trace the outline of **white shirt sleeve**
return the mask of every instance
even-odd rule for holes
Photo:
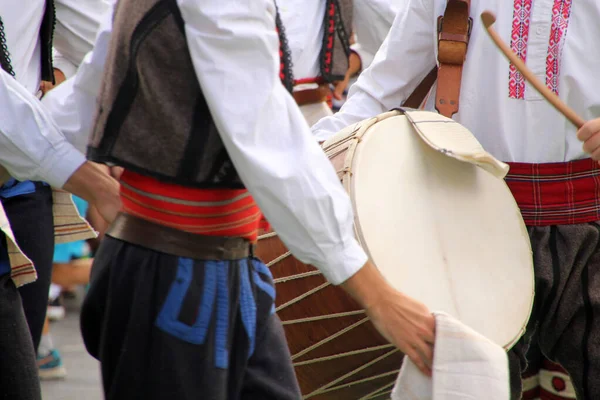
[[[275,6],[271,0],[220,0],[177,0],[184,20],[188,44],[198,79],[216,125],[228,152],[241,178],[259,206],[284,242],[301,261],[316,265],[333,284],[340,284],[358,271],[367,260],[367,256],[355,240],[353,232],[353,214],[350,201],[326,156],[311,136],[309,129],[293,99],[284,88],[279,79],[278,38],[275,27]]]
[[[399,3],[406,3],[406,0],[353,0],[354,7],[353,20],[354,32],[357,38],[357,42],[350,48],[357,53],[361,59],[361,69],[364,70],[368,68],[373,61],[375,55],[385,39],[392,25],[399,8]]]
[[[425,0],[407,0],[401,7],[389,33],[370,66],[362,72],[357,81],[349,90],[348,99],[338,113],[322,119],[311,128],[317,141],[324,141],[342,129],[350,125],[400,106],[408,97],[436,63],[433,2]]]
[[[96,100],[99,93],[105,63],[108,52],[112,28],[112,5],[110,11],[104,13],[102,19],[92,51],[85,56],[75,75],[46,94],[42,100],[42,102],[50,116],[57,124],[68,141],[74,145],[81,152],[85,154],[94,123],[96,114]]]
[[[53,41],[55,47],[60,53],[65,58],[73,64],[79,66],[86,54],[92,50],[98,30],[104,18],[104,14],[112,10],[112,6],[113,0],[55,0],[56,16],[56,24]]]
[[[86,56],[76,75],[49,92],[41,102],[4,71],[0,71],[0,162],[12,176],[20,180],[43,180],[55,187],[62,187],[70,177],[85,161],[84,154],[95,116],[96,102],[109,43],[112,26],[112,12],[104,14],[94,51]]]
[[[66,181],[85,161],[85,156],[74,148],[64,137],[54,122],[48,115],[38,99],[30,93],[13,78],[2,70],[0,72],[0,162],[12,176],[19,180],[36,180],[45,181],[55,187],[62,187]]]

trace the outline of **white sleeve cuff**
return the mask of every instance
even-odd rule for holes
[[[46,182],[56,188],[62,188],[68,179],[74,174],[77,169],[83,165],[86,161],[85,155],[75,149],[76,148],[64,139],[49,149],[42,161],[37,175],[39,175],[38,179]]]
[[[336,251],[335,250],[328,252],[327,267],[323,266],[317,266],[321,271],[328,281],[335,285],[341,284],[350,278],[362,268],[368,260],[368,256],[355,239],[352,239],[347,245]]]
[[[315,140],[319,143],[324,142],[331,138],[331,137],[337,133],[337,131],[317,130],[313,132],[313,136]]]

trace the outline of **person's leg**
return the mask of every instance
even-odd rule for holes
[[[539,346],[537,335],[532,340],[526,355],[527,363],[527,367],[522,376],[523,382],[523,391],[522,400],[574,400],[576,399],[570,378],[564,369],[559,365],[550,361],[543,355]]]
[[[36,269],[38,277],[36,281],[19,289],[23,303],[23,307],[31,335],[33,340],[34,348],[38,348],[48,305],[48,296],[51,279],[54,244],[54,230],[52,208],[53,203],[51,187],[37,184],[35,192],[21,195],[14,197],[1,199],[17,242],[22,251],[33,263]]]
[[[275,313],[275,289],[272,276],[268,267],[258,259],[251,259],[251,273],[258,313],[258,320],[254,350],[248,361],[243,377],[242,391],[240,398],[246,400],[296,400],[302,397],[293,366],[290,353],[281,322]]]
[[[117,400],[134,398],[155,399],[176,398],[180,400],[203,398],[218,400],[238,400],[243,392],[261,393],[258,398],[283,400],[300,398],[280,325],[272,318],[274,290],[269,278],[253,270],[246,259],[234,262],[216,261],[198,261],[167,255],[107,237],[95,258],[89,292],[85,300],[81,318],[82,331],[88,351],[101,361],[106,400]],[[268,392],[258,378],[263,372],[276,373],[273,383],[272,392]]]
[[[575,400],[577,399],[572,382],[568,374],[563,367],[544,358],[540,371],[540,393],[539,400]]]
[[[0,399],[7,400],[41,400],[41,392],[39,382],[34,350],[24,313],[19,292],[10,278],[8,273],[0,277]]]
[[[46,380],[59,379],[65,378],[67,374],[66,370],[63,365],[61,355],[54,345],[50,331],[50,324],[48,316],[45,321],[40,342],[37,351],[37,362],[39,375],[40,379]]]
[[[526,354],[527,366],[523,372],[522,377],[523,392],[522,396],[522,400],[535,400],[540,398],[540,373],[542,356],[537,339],[537,334],[532,339]]]
[[[65,318],[66,314],[66,309],[63,304],[62,287],[58,285],[51,284],[49,294],[48,304],[46,316],[49,320],[53,322],[61,320]]]
[[[576,225],[553,227],[543,241],[549,250],[542,254],[553,267],[542,272],[538,271],[537,277],[548,283],[546,293],[539,309],[539,344],[544,355],[550,360],[558,363],[568,372],[579,400],[600,400],[600,224],[583,224]],[[554,390],[558,395],[569,394],[570,385],[547,386],[549,390]]]
[[[202,266],[180,267],[177,257],[134,246],[107,236],[97,252],[91,274],[90,285],[81,313],[81,327],[85,345],[89,353],[101,362],[104,393],[107,400],[142,398],[149,400],[171,398],[181,400],[204,398],[214,398],[203,392],[203,383],[210,382],[206,387],[214,389],[215,400],[227,398],[226,371],[217,376],[208,374],[203,366],[213,359],[205,354],[209,344],[198,343],[197,327],[192,324],[178,324],[177,306],[181,306],[182,298],[187,294],[191,302],[200,302],[203,283]],[[157,328],[159,314],[165,319],[170,319],[175,330]],[[213,335],[205,335],[204,339],[212,341]],[[188,288],[181,287],[181,282],[189,284]],[[187,275],[183,277],[178,274],[184,274],[183,269],[187,270]],[[178,328],[187,333],[180,334]]]
[[[247,366],[240,398],[244,400],[295,400],[301,398],[300,391],[291,361],[291,357],[281,323],[278,317],[274,314],[269,319],[265,327],[262,337],[258,338],[256,349]]]

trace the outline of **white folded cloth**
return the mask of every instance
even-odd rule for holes
[[[443,313],[434,313],[436,321],[436,340],[434,350],[433,370],[432,378],[423,375],[409,358],[405,357],[395,386],[391,395],[392,400],[508,400],[510,396],[510,389],[507,354],[504,349],[447,314]]]

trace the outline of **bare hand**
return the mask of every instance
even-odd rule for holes
[[[337,100],[342,100],[343,94],[348,86],[350,78],[357,74],[361,69],[362,65],[360,57],[354,52],[352,52],[349,57],[349,66],[345,76],[344,80],[335,82],[334,85],[333,97]]]
[[[66,80],[66,78],[62,71],[58,69],[54,69],[54,75],[55,85],[50,82],[46,81],[42,81],[40,85],[40,90],[42,91],[42,95],[44,95],[49,91],[60,84]]]
[[[391,343],[398,347],[426,376],[432,376],[433,348],[435,340],[435,319],[425,305],[399,292],[390,294],[381,302],[366,310],[374,325],[381,334]]]
[[[121,176],[124,171],[124,168],[122,167],[117,166],[113,166],[111,167],[110,168],[110,175],[115,179],[118,181],[119,181]]]
[[[115,219],[121,208],[121,204],[119,192],[120,185],[115,179],[110,176],[104,168],[87,161],[73,174],[65,184],[63,188],[87,201],[96,208],[102,217],[110,224]]]
[[[341,286],[363,306],[374,325],[383,336],[408,356],[425,375],[430,376],[433,360],[433,347],[435,339],[435,319],[425,305],[393,289],[379,271],[371,262],[367,262],[357,273],[345,282]]]
[[[584,151],[590,154],[592,159],[596,161],[600,161],[600,118],[589,121],[583,125],[581,129],[577,133],[578,139],[584,142],[583,147]]]
[[[345,80],[334,82],[334,89],[332,94],[334,99],[338,100],[342,100],[344,92],[348,86],[350,77],[347,73],[344,79]]]
[[[110,195],[106,195],[94,203],[94,206],[98,212],[106,222],[110,225],[114,220],[117,216],[121,209],[122,205],[119,196]],[[118,188],[116,192],[118,194]]]

